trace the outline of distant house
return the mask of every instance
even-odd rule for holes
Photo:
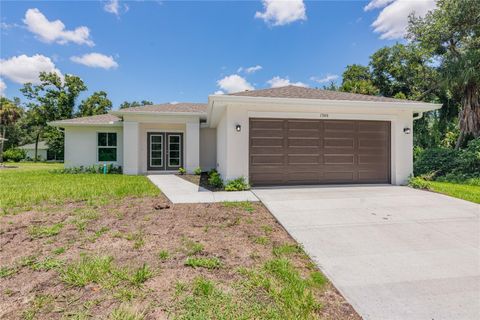
[[[37,156],[39,161],[52,160],[60,160],[62,159],[58,159],[53,151],[50,151],[46,141],[39,141],[38,146]],[[29,159],[34,159],[35,157],[35,143],[31,143],[33,144],[28,144],[18,147],[20,149],[24,150],[26,153],[26,158]]]

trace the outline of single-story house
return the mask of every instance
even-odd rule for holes
[[[292,86],[248,91],[222,95],[210,95],[206,104],[196,103],[161,104],[136,107],[112,111],[108,114],[54,122],[50,124],[65,129],[65,164],[70,167],[109,163],[121,165],[125,174],[137,175],[175,171],[183,166],[189,173],[199,166],[204,170],[216,168],[224,180],[228,180],[243,176],[254,186],[271,185],[361,183],[376,183],[405,184],[413,170],[413,121],[421,117],[423,112],[441,108],[437,104]]]
[[[38,144],[37,153],[37,157],[42,161],[47,160],[47,152],[49,148],[45,141],[39,141]],[[25,151],[27,159],[35,159],[35,143],[31,143],[33,144],[28,144],[21,146],[18,147],[18,149],[21,149]]]

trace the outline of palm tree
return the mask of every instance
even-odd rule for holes
[[[3,153],[4,143],[6,139],[6,132],[7,126],[14,124],[22,116],[23,110],[10,100],[4,97],[0,97],[0,126],[1,130],[0,141],[0,162],[3,166]]]

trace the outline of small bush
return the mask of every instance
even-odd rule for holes
[[[223,186],[223,181],[219,173],[215,171],[213,171],[209,174],[208,183],[213,187],[218,188],[222,188]]]
[[[6,162],[10,161],[11,162],[20,162],[20,161],[25,159],[26,158],[26,154],[24,150],[15,148],[11,148],[3,152],[3,160]]]
[[[413,177],[409,179],[409,183],[408,183],[410,187],[418,189],[424,189],[429,190],[430,188],[429,182],[424,179],[421,177]]]
[[[198,167],[194,169],[194,174],[197,175],[201,175],[202,171],[203,170],[199,167]]]
[[[61,174],[103,174],[104,172],[104,166],[102,165],[94,165],[90,166],[85,167],[85,166],[66,168],[62,169],[53,170],[49,171],[52,173]],[[106,167],[106,174],[122,174],[122,168],[121,166],[117,166],[113,164],[107,164]]]
[[[182,167],[181,166],[178,170],[178,174],[183,175],[187,174],[186,173],[186,169]]]
[[[246,181],[244,177],[239,177],[239,178],[232,180],[228,181],[225,186],[225,190],[228,191],[240,191],[249,190],[250,188],[250,186]]]

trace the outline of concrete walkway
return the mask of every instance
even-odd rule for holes
[[[443,319],[480,320],[480,205],[430,192],[395,186],[329,186],[325,187],[258,189],[252,190],[292,236],[303,245],[307,252],[364,319],[381,319],[438,320]]]
[[[149,175],[147,176],[167,197],[172,203],[209,203],[229,201],[259,201],[257,197],[250,191],[239,191],[229,192],[223,191],[217,192],[213,192],[192,183],[172,174],[163,174],[161,175]]]

